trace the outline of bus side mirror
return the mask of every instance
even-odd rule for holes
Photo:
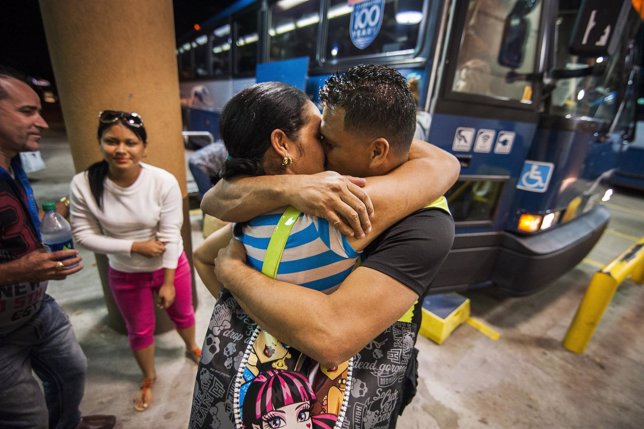
[[[528,21],[523,17],[513,16],[511,13],[506,19],[498,59],[498,63],[503,66],[513,69],[517,69],[521,67],[524,59],[525,48],[529,27]]]
[[[535,9],[540,0],[517,0],[513,8],[505,20],[503,34],[499,51],[499,55],[497,60],[500,65],[513,69],[521,68],[524,58],[526,41],[529,35],[530,23],[525,17]]]

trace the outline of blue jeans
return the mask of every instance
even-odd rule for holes
[[[79,405],[83,396],[87,360],[74,334],[68,317],[52,297],[46,294],[41,307],[35,316],[26,324],[7,334],[0,335],[0,428],[31,428],[74,429],[80,421]],[[32,368],[44,386],[44,396],[36,379],[32,373]]]

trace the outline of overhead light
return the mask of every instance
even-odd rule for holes
[[[421,21],[423,17],[422,10],[422,0],[399,0],[397,5],[396,18],[396,23],[403,25],[413,25],[417,24]]]
[[[300,28],[315,24],[319,22],[319,16],[316,14],[311,14],[313,15],[306,16],[300,19],[296,22],[296,27]]]
[[[240,47],[249,44],[254,43],[258,41],[258,35],[259,34],[255,33],[253,34],[247,35],[237,40],[236,45]]]
[[[413,25],[417,24],[421,21],[423,16],[421,12],[408,11],[406,12],[398,12],[396,15],[396,23],[403,25]]]
[[[281,9],[282,10],[287,10],[292,8],[300,4],[305,2],[307,0],[281,0],[277,2],[277,7]]]
[[[203,45],[207,43],[208,41],[208,36],[206,35],[202,35],[196,39],[197,44],[199,45]]]
[[[346,15],[352,13],[353,9],[353,6],[349,6],[348,4],[344,4],[340,4],[335,6],[329,9],[328,14],[328,19],[333,19],[340,16]]]
[[[295,30],[295,24],[291,22],[290,23],[279,25],[275,30],[276,34],[281,34]]]
[[[224,44],[217,46],[213,47],[213,53],[218,54],[225,52],[230,50],[230,43],[224,43]]]
[[[230,34],[230,30],[231,28],[229,24],[216,28],[213,33],[218,37],[223,37]]]
[[[183,50],[185,51],[189,51],[191,48],[191,47],[190,43],[186,43],[182,45]]]

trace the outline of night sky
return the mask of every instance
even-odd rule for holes
[[[38,0],[2,0],[0,4],[0,64],[12,66],[30,75],[53,81],[53,77]],[[233,0],[174,0],[175,29],[176,35],[180,36],[190,31],[194,23],[202,22],[234,2]],[[132,4],[136,4],[136,0],[131,0]],[[107,6],[110,1],[104,0]]]

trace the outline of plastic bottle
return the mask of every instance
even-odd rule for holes
[[[45,212],[44,217],[41,223],[41,232],[43,244],[51,253],[59,250],[74,249],[71,227],[64,217],[56,212],[56,206],[55,202],[45,202],[42,206]]]

